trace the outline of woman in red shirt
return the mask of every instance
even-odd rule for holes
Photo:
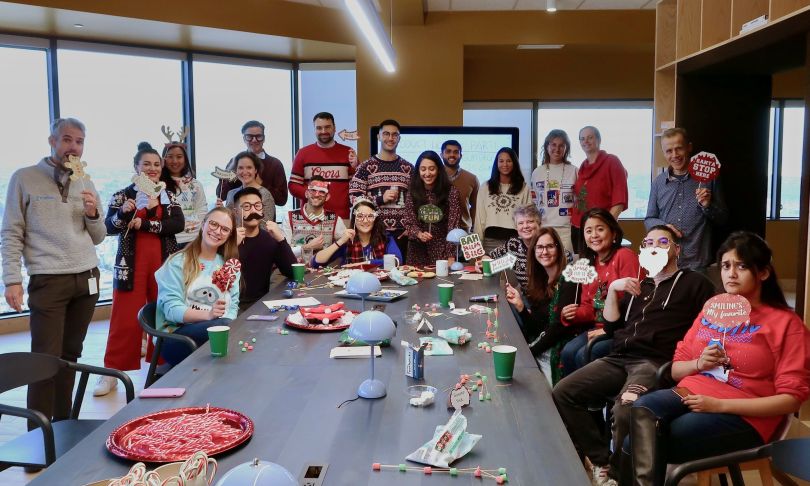
[[[795,413],[810,394],[810,334],[800,318],[789,308],[778,282],[772,262],[772,253],[764,239],[750,232],[736,232],[729,236],[717,252],[725,292],[745,297],[751,304],[750,322],[729,329],[712,323],[701,313],[676,349],[672,367],[672,376],[678,383],[678,387],[650,393],[638,399],[633,405],[630,441],[625,441],[624,452],[629,451],[632,443],[633,467],[637,485],[661,484],[667,462],[678,463],[758,446],[773,439],[773,435],[786,414]],[[665,430],[663,441],[656,436],[656,422]]]

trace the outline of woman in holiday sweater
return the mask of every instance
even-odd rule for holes
[[[368,262],[379,266],[383,266],[383,255],[392,253],[402,263],[402,254],[393,236],[385,231],[385,227],[373,202],[364,198],[357,198],[352,209],[350,224],[350,228],[345,230],[341,236],[331,244],[317,253],[312,260],[313,269],[322,266],[338,257],[341,265],[346,264]]]
[[[447,232],[460,226],[461,205],[459,193],[455,186],[450,183],[440,156],[435,151],[426,151],[419,155],[415,168],[411,175],[410,187],[405,200],[405,219],[404,223],[407,235],[410,240],[407,250],[406,262],[411,265],[422,267],[435,264],[437,260],[455,260],[456,245],[446,240]],[[421,208],[426,205],[432,205],[441,209],[443,215],[439,221],[432,223],[427,223],[420,220],[419,215]]]
[[[142,338],[142,331],[137,321],[138,310],[144,305],[157,299],[157,286],[155,282],[154,273],[173,252],[177,251],[176,234],[184,229],[184,217],[175,195],[168,187],[173,186],[173,182],[161,181],[162,157],[146,142],[139,144],[134,160],[135,172],[147,178],[141,180],[138,184],[166,183],[166,187],[155,197],[140,190],[143,186],[132,184],[114,194],[111,199],[105,221],[108,235],[119,235],[119,243],[114,266],[112,307],[108,339],[104,359],[104,366],[124,371],[140,369]],[[93,392],[95,396],[105,395],[117,386],[117,379],[101,376]]]
[[[576,251],[571,242],[571,211],[574,204],[574,196],[573,187],[577,179],[578,168],[569,161],[571,143],[568,134],[563,130],[553,128],[546,137],[543,144],[542,163],[531,173],[531,191],[532,197],[541,213],[543,227],[555,227],[567,251],[572,253]]]
[[[520,168],[517,155],[513,149],[504,146],[497,153],[492,167],[491,176],[486,184],[482,184],[477,197],[474,229],[482,240],[485,251],[489,254],[494,248],[505,244],[508,239],[517,234],[512,216],[516,208],[530,202],[530,192]]]
[[[171,180],[175,187],[173,191],[182,210],[185,221],[184,230],[176,235],[178,247],[182,248],[196,237],[201,222],[208,210],[206,198],[202,184],[195,178],[190,166],[185,143],[172,142],[165,145],[162,156],[164,161],[161,178],[163,180]]]
[[[754,447],[774,439],[773,435],[787,414],[795,413],[810,394],[810,334],[800,318],[789,308],[778,282],[772,262],[772,253],[766,242],[751,232],[737,232],[729,236],[717,253],[724,288],[728,293],[744,297],[751,303],[750,322],[728,328],[711,322],[701,313],[676,349],[671,372],[679,388],[656,391],[635,400],[631,413],[632,421],[629,441],[625,439],[624,452],[632,449],[633,465],[637,485],[651,485],[663,478],[667,462],[684,462]],[[656,432],[656,424],[664,429],[663,440]]]
[[[564,307],[574,302],[576,291],[576,284],[566,281],[561,275],[566,264],[565,249],[557,232],[554,228],[543,227],[538,230],[537,235],[528,243],[533,253],[528,259],[527,268],[528,285],[525,294],[528,307],[520,290],[506,283],[506,299],[520,314],[523,334],[551,387],[561,379],[560,352],[563,346],[577,334],[578,326],[566,326],[561,322],[560,313]]]
[[[509,238],[506,243],[493,249],[489,255],[493,260],[505,256],[508,252],[518,258],[512,269],[523,293],[527,292],[528,285],[527,268],[531,245],[531,241],[536,238],[541,227],[540,220],[541,216],[536,206],[532,202],[515,208],[513,217],[515,226],[517,230],[517,235]],[[476,260],[476,271],[481,271],[481,260]]]
[[[237,177],[242,184],[241,186],[230,190],[227,194],[226,199],[225,206],[236,212],[240,210],[234,206],[234,197],[237,192],[245,187],[253,187],[260,191],[262,195],[262,202],[264,210],[264,217],[262,221],[263,226],[268,221],[275,221],[275,201],[270,191],[262,185],[262,181],[260,175],[263,170],[263,163],[255,154],[249,151],[243,151],[235,156]],[[223,201],[217,200],[217,206],[221,206]]]
[[[607,210],[595,208],[585,213],[580,222],[583,228],[584,242],[580,255],[588,260],[595,268],[597,276],[592,283],[580,285],[580,302],[567,305],[562,311],[563,322],[567,325],[583,326],[591,331],[579,335],[567,344],[561,354],[564,376],[585,365],[585,352],[588,341],[604,333],[603,326],[604,320],[602,314],[608,287],[614,280],[626,277],[639,278],[639,264],[638,257],[633,251],[621,247],[623,232],[615,218]],[[611,340],[606,340],[597,344],[592,351],[591,358],[595,359],[607,355],[611,347]]]
[[[157,301],[156,323],[157,329],[191,337],[199,346],[208,340],[207,328],[216,325],[228,325],[237,315],[239,304],[239,292],[240,278],[237,242],[236,221],[232,211],[219,207],[212,210],[204,217],[201,230],[193,241],[181,251],[171,256],[155,275],[159,289]],[[166,340],[160,354],[170,365],[176,365],[189,355],[190,351],[183,343]]]

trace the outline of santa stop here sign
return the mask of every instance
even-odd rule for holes
[[[713,180],[718,176],[721,165],[716,156],[717,155],[707,152],[699,152],[690,159],[689,172],[694,179],[702,183],[707,183]]]

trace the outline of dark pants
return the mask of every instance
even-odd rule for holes
[[[553,390],[554,401],[572,440],[580,453],[588,457],[594,465],[602,466],[611,465],[611,475],[617,474],[621,455],[616,445],[616,454],[611,455],[609,442],[593,418],[589,409],[593,405],[616,399],[612,411],[613,416],[612,431],[614,445],[622,444],[629,431],[629,412],[632,401],[624,401],[619,397],[629,389],[638,392],[637,388],[650,389],[655,388],[657,365],[648,360],[612,355],[594,361],[561,380]]]
[[[175,334],[188,336],[193,339],[198,346],[205,344],[208,340],[207,328],[212,326],[229,325],[232,321],[231,319],[223,318],[216,319],[186,324],[183,324],[174,331]],[[167,339],[164,340],[161,352],[161,357],[173,367],[182,361],[192,353],[187,345],[181,342]]]
[[[738,415],[692,412],[670,388],[648,394],[638,399],[632,406],[646,408],[660,420],[664,433],[663,455],[668,463],[681,463],[759,446],[763,444],[762,439],[753,427]],[[631,449],[630,438],[626,437],[623,442],[623,449],[628,454]],[[639,444],[631,446],[641,448],[638,452],[655,449],[651,445]],[[658,467],[665,468],[662,460]],[[644,434],[653,438],[656,434]]]
[[[566,376],[581,368],[587,364],[585,355],[588,341],[587,336],[588,332],[583,332],[566,344],[561,353],[561,361],[563,368],[563,376]],[[608,339],[595,344],[591,351],[590,362],[606,356],[610,353],[612,346],[612,339]]]
[[[88,280],[91,276],[96,278],[96,282],[100,281],[98,268],[79,273],[64,275],[31,275],[28,287],[30,316],[31,351],[56,356],[68,361],[76,362],[81,355],[84,341],[98,298],[98,292],[91,295],[89,291]],[[40,411],[47,417],[57,420],[68,418],[71,410],[75,373],[64,368],[53,378],[28,385],[27,407]],[[28,422],[29,430],[35,428],[35,424]]]

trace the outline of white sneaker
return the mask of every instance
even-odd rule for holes
[[[99,376],[93,392],[93,395],[97,397],[106,395],[113,390],[117,388],[118,382],[116,378],[108,376]]]
[[[617,486],[617,481],[613,479],[608,476],[609,466],[597,466],[593,465],[591,470],[592,472],[592,476],[591,480],[593,486]]]
[[[142,340],[141,353],[141,357],[145,357],[147,353],[147,344],[148,342],[146,337],[145,336]]]

